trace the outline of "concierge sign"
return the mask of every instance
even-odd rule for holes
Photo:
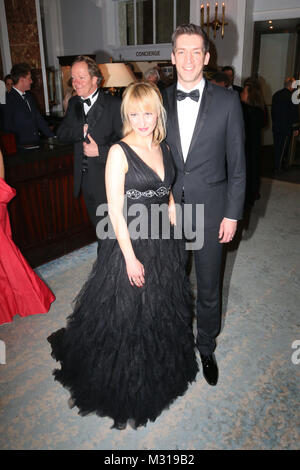
[[[172,48],[171,44],[163,44],[157,45],[157,44],[152,47],[148,45],[149,46],[123,46],[119,48],[114,48],[114,59],[118,61],[169,61],[171,57]]]
[[[156,58],[160,56],[160,51],[158,50],[153,50],[155,51],[149,50],[151,51],[136,51],[136,56],[137,58],[142,57],[144,58],[149,57],[154,57]]]

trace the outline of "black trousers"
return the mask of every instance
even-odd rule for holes
[[[82,176],[81,187],[84,199],[84,200],[88,213],[90,219],[96,230],[97,223],[100,221],[101,217],[95,215],[98,207],[100,203],[97,199],[95,194],[88,184],[88,180],[87,173],[83,173]],[[97,251],[99,252],[100,244],[101,240],[97,239],[98,243],[98,247]]]
[[[220,292],[221,272],[223,249],[224,245],[220,243],[218,238],[220,225],[216,224],[213,228],[207,228],[203,225],[202,233],[203,233],[203,247],[192,251],[194,257],[197,286],[196,319],[197,319],[197,333],[196,344],[201,354],[208,355],[212,354],[216,347],[216,338],[220,332],[221,324],[221,299]],[[184,196],[183,194],[182,205],[184,218],[187,222],[187,226],[192,226],[193,232],[196,233],[196,228],[184,206]],[[189,273],[191,267],[190,262],[191,257],[187,255],[187,272]]]
[[[291,135],[286,135],[278,133],[273,131],[274,147],[274,169],[279,171],[282,167],[283,162],[287,159],[290,146],[291,139]]]
[[[197,333],[196,344],[201,354],[208,355],[213,353],[216,347],[216,338],[220,332],[221,322],[221,305],[220,290],[221,270],[223,247],[224,245],[220,243],[218,239],[219,227],[212,229],[206,229],[204,232],[204,244],[202,249],[193,251],[194,256],[197,285],[197,301],[196,305],[197,327]]]

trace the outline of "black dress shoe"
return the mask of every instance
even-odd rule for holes
[[[207,356],[200,353],[201,361],[202,361],[203,373],[204,377],[209,385],[214,386],[217,384],[218,380],[218,368],[217,363],[215,357],[215,355],[213,354]]]

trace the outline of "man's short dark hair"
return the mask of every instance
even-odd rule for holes
[[[210,45],[209,39],[206,33],[200,26],[190,23],[188,24],[184,24],[177,26],[177,27],[172,36],[172,49],[173,53],[175,52],[176,42],[178,37],[185,34],[190,35],[197,35],[203,38],[204,46],[204,51],[205,55],[208,51],[209,53]]]
[[[20,63],[14,65],[11,70],[11,78],[13,82],[14,85],[16,85],[20,79],[20,78],[24,77],[24,78],[31,72],[31,68],[29,64],[27,63]]]
[[[97,77],[97,85],[101,85],[100,84],[103,78],[98,67],[97,63],[91,58],[88,56],[80,55],[76,57],[76,58],[72,64],[72,66],[76,64],[77,63],[84,62],[87,64],[89,75],[92,77]]]
[[[229,79],[225,72],[218,71],[213,75],[212,80],[213,80],[217,83],[225,83],[225,86],[228,87],[230,83]]]
[[[222,72],[231,71],[233,74],[234,77],[235,73],[235,72],[233,67],[228,65],[229,66],[223,66],[221,70]]]

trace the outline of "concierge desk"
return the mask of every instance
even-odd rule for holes
[[[15,188],[17,192],[16,197],[8,204],[13,237],[14,241],[30,264],[35,267],[83,246],[96,240],[95,229],[89,219],[82,195],[77,199],[73,197],[73,147],[56,145],[50,148],[49,144],[43,144],[40,149],[30,150],[25,150],[16,154],[4,156],[5,168],[5,178],[8,184]]]

